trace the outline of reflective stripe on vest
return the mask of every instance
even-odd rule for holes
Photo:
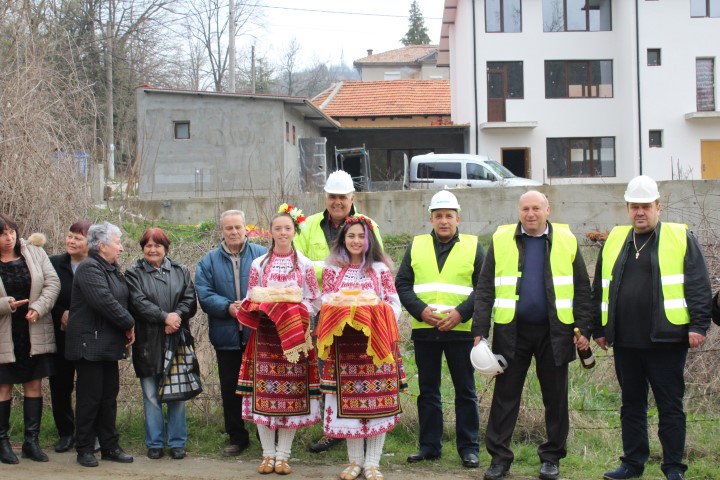
[[[662,223],[658,242],[658,253],[661,287],[663,298],[663,307],[667,320],[674,325],[684,325],[689,323],[690,319],[684,292],[684,260],[687,247],[687,225],[671,223]],[[613,229],[607,239],[603,248],[602,259],[602,295],[601,312],[602,326],[606,325],[608,320],[610,285],[615,264],[626,242],[632,226],[620,226]]]
[[[519,270],[519,253],[515,238],[516,224],[500,226],[493,236],[493,247],[495,259],[495,300],[493,308],[494,322],[500,324],[508,324],[514,319],[518,297],[517,292],[517,283],[522,274]],[[552,224],[552,232],[553,238],[550,253],[550,263],[557,315],[559,320],[565,324],[574,324],[573,308],[574,290],[573,264],[577,250],[577,240],[566,224]]]
[[[445,262],[441,273],[439,270],[432,235],[426,234],[414,238],[411,248],[411,265],[414,275],[414,291],[420,300],[440,311],[454,308],[467,299],[468,295],[473,291],[472,280],[477,249],[478,237],[473,235],[459,234],[459,241],[454,244]],[[429,328],[435,328],[429,324],[413,318],[412,323],[412,329]],[[458,331],[470,331],[471,321],[466,321],[458,324],[453,330]]]

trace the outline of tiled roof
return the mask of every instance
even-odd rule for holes
[[[389,51],[375,54],[355,60],[353,65],[363,65],[377,63],[389,63],[414,64],[428,55],[438,50],[438,45],[413,45]]]
[[[450,115],[451,110],[450,95],[450,82],[446,80],[393,80],[391,81],[374,81],[370,82],[352,81],[338,83],[312,99],[313,103],[327,115],[334,118],[345,117],[379,117],[425,115]]]

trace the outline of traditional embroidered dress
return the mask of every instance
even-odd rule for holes
[[[344,267],[326,266],[323,272],[323,300],[327,301],[328,296],[344,287],[361,286],[364,291],[374,291],[381,301],[377,306],[337,307],[324,304],[316,332],[319,354],[325,361],[321,382],[321,391],[325,393],[324,432],[326,436],[337,438],[365,438],[377,436],[394,428],[401,412],[399,392],[407,390],[404,370],[398,346],[397,320],[400,314],[401,307],[390,270],[382,262],[376,262],[369,273],[360,270],[359,265]]]
[[[266,286],[270,283],[294,283],[302,287],[303,299],[301,304],[279,303],[252,303],[247,297],[238,315],[240,322],[252,329],[244,354],[238,382],[237,394],[243,395],[243,418],[273,429],[296,429],[321,422],[319,381],[316,352],[309,343],[309,318],[317,312],[320,300],[320,293],[312,262],[301,254],[297,254],[297,269],[293,262],[293,254],[282,255],[273,252],[268,262],[261,266],[264,256],[253,260],[248,283],[248,294],[254,286]]]

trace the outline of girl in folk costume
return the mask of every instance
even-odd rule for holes
[[[324,434],[329,437],[346,438],[350,465],[339,475],[342,480],[355,480],[362,472],[367,480],[383,479],[379,464],[386,433],[395,427],[401,412],[399,392],[407,390],[403,365],[397,343],[399,339],[397,321],[401,311],[401,306],[391,274],[391,260],[382,251],[372,231],[374,225],[368,218],[360,215],[349,217],[331,248],[323,273],[323,305],[316,333],[319,356],[325,360],[320,389],[325,393]],[[362,292],[356,305],[347,306],[349,296]],[[365,300],[376,295],[374,302]]]
[[[272,242],[268,254],[253,260],[248,285],[248,295],[237,315],[241,324],[252,329],[244,354],[239,379],[237,393],[243,396],[243,418],[256,423],[263,451],[263,460],[258,469],[259,473],[290,474],[292,470],[288,463],[295,430],[321,422],[322,411],[319,405],[319,380],[316,354],[310,338],[309,319],[316,314],[320,304],[320,293],[312,262],[292,247],[293,238],[305,219],[301,211],[291,205],[283,204],[272,220],[270,227]],[[260,294],[253,289],[268,295],[270,291],[291,290],[297,293],[297,298],[281,298],[268,301],[268,297],[258,300]]]

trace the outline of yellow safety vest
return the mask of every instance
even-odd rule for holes
[[[442,272],[439,271],[432,237],[429,233],[414,238],[411,250],[411,264],[414,274],[414,291],[420,300],[440,311],[456,307],[465,300],[473,292],[472,277],[474,271],[478,240],[477,236],[472,235],[460,234],[458,242],[454,244],[444,264]],[[412,329],[429,328],[435,327],[420,320],[412,318]],[[469,332],[471,327],[471,321],[458,323],[452,330]]]
[[[519,270],[519,253],[515,238],[516,224],[499,226],[493,237],[493,246],[495,262],[495,301],[493,307],[493,316],[495,324],[506,324],[511,323],[515,316],[517,300],[518,300],[517,289],[518,279],[523,275]],[[550,251],[550,263],[557,315],[561,323],[568,324],[574,324],[573,306],[574,292],[573,263],[577,252],[577,240],[567,225],[552,223],[552,243]]]
[[[687,248],[687,225],[672,223],[662,223],[659,236],[658,253],[661,287],[663,296],[663,306],[667,320],[673,325],[684,325],[690,323],[690,317],[685,297],[684,280],[684,260]],[[602,326],[606,325],[608,320],[610,284],[613,279],[612,273],[616,262],[627,240],[631,226],[617,226],[611,231],[604,245],[602,253],[602,293],[601,314]]]

